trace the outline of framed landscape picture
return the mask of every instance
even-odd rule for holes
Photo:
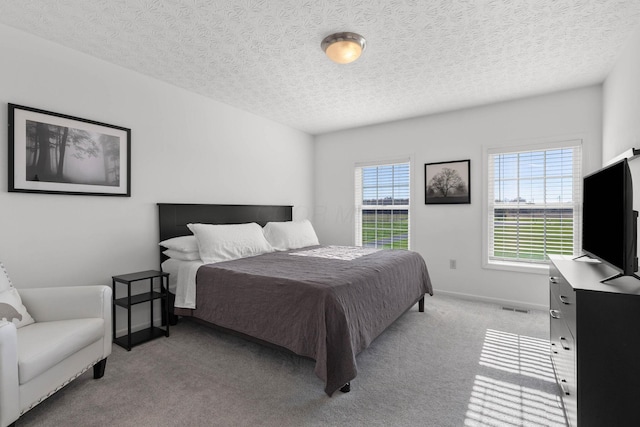
[[[457,161],[430,163],[425,164],[425,204],[470,204],[470,194],[471,190],[470,179],[470,160],[461,160]]]
[[[130,166],[131,138],[131,130],[121,127],[23,106],[8,104],[9,140],[9,169],[8,191],[12,192],[120,196],[130,197],[131,193]]]

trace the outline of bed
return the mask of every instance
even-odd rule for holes
[[[399,317],[417,304],[420,312],[424,311],[424,296],[433,292],[427,268],[422,257],[415,252],[375,250],[363,248],[312,245],[293,249],[275,251],[233,260],[200,265],[195,268],[195,304],[189,308],[174,307],[174,315],[191,317],[207,324],[240,334],[315,360],[315,374],[325,382],[325,391],[330,397],[336,390],[349,391],[350,383],[357,375],[356,355],[368,347],[371,342]],[[186,224],[242,224],[255,222],[261,226],[271,223],[292,223],[292,206],[172,204],[159,204],[160,241],[192,234]],[[161,248],[161,262],[164,270],[169,260]]]

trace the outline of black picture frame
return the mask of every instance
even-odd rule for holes
[[[471,204],[471,187],[470,160],[458,160],[445,162],[429,163],[425,163],[425,204]]]
[[[12,104],[8,104],[8,174],[8,192],[131,197],[131,130],[127,128],[29,107]],[[48,141],[46,150],[42,150],[44,140]]]

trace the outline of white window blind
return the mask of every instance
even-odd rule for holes
[[[487,214],[488,228],[488,263],[510,262],[523,263],[547,263],[549,254],[579,255],[581,242],[581,180],[581,141],[559,142],[520,151],[493,149],[488,150],[488,210]]]
[[[357,246],[397,249],[409,249],[409,226],[410,182],[410,164],[407,160],[399,163],[368,165],[355,165],[355,240]]]

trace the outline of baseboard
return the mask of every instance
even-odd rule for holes
[[[487,297],[470,294],[440,290],[436,290],[433,295],[443,295],[462,299],[486,302],[503,306],[515,308],[521,308],[533,310],[546,311],[550,308],[546,305],[541,305],[520,301],[511,300]]]

